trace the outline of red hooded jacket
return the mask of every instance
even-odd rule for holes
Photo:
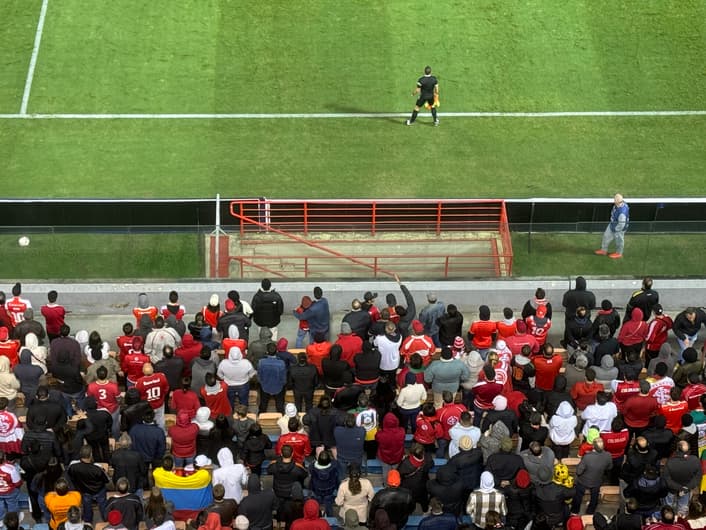
[[[330,525],[326,520],[320,517],[319,510],[319,503],[313,499],[309,499],[304,503],[303,512],[304,517],[293,521],[290,527],[291,530],[330,530]]]
[[[404,450],[405,430],[400,426],[398,418],[393,413],[387,413],[383,419],[382,428],[377,431],[375,438],[378,443],[378,458],[383,462],[387,464],[398,464],[402,459],[404,455]]]
[[[183,410],[177,414],[176,424],[172,426],[168,429],[168,434],[172,440],[171,451],[174,456],[180,458],[186,458],[195,456],[197,447],[196,444],[196,439],[199,431],[199,427],[195,423],[191,423],[191,419],[187,411]]]
[[[630,320],[624,323],[620,330],[618,337],[618,341],[621,345],[630,346],[641,344],[647,338],[648,327],[647,323],[643,321],[643,314],[642,310],[638,308],[634,308],[631,313]]]
[[[200,342],[195,340],[192,335],[187,333],[183,337],[181,346],[175,349],[174,354],[184,360],[183,376],[191,376],[191,364],[192,360],[199,357],[203,344]]]

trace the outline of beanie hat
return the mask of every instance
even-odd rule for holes
[[[290,417],[295,417],[297,414],[297,408],[295,404],[293,403],[288,403],[285,407],[285,416]]]
[[[458,336],[454,339],[453,347],[457,350],[465,349],[465,342],[462,337]]]
[[[387,483],[389,486],[396,487],[400,486],[401,482],[401,480],[400,473],[395,469],[393,469],[388,472],[387,479]]]
[[[576,368],[581,369],[586,369],[588,365],[588,360],[586,356],[584,355],[579,355],[576,357],[575,364]]]
[[[277,343],[276,345],[277,349],[277,351],[286,351],[288,347],[288,340],[285,338],[280,338]]]
[[[424,332],[424,326],[423,324],[420,320],[416,319],[412,321],[412,328],[415,334],[420,334]]]
[[[507,398],[501,395],[497,395],[492,401],[493,406],[496,411],[503,411],[507,409],[508,401],[507,403]]]
[[[529,472],[525,469],[520,469],[517,473],[515,479],[515,483],[518,487],[523,489],[528,487],[531,483]]]
[[[108,514],[107,518],[110,525],[115,526],[119,525],[122,521],[122,515],[120,511],[116,510],[111,510]]]
[[[212,294],[209,300],[209,305],[212,306],[217,306],[219,303],[219,298],[217,294]]]
[[[592,444],[596,439],[600,437],[600,430],[596,427],[590,427],[586,435],[586,442]]]
[[[234,310],[236,306],[235,307],[235,302],[232,301],[234,300],[228,299],[225,302],[225,310],[229,312]]]

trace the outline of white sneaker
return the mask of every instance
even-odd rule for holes
[[[405,121],[405,125],[409,126],[413,124],[412,123],[409,119]]]
[[[438,119],[434,121],[434,126],[439,126],[439,122],[440,123]]]

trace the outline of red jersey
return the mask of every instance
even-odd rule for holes
[[[450,440],[449,430],[459,421],[461,413],[467,410],[463,404],[452,403],[443,405],[443,406],[438,413],[439,422],[442,428],[443,434],[443,439]]]
[[[545,345],[548,333],[548,332],[552,325],[551,320],[545,317],[540,318],[535,315],[530,315],[525,320],[527,327],[528,333],[534,336],[540,346]]]
[[[169,304],[165,305],[160,308],[160,312],[164,319],[166,320],[168,317],[173,315],[178,320],[182,320],[184,315],[186,311],[184,305],[178,304]]]
[[[223,312],[219,310],[214,311],[209,308],[209,306],[203,306],[202,311],[201,311],[204,317],[204,321],[209,324],[213,329],[217,328],[218,321],[223,314]]]
[[[492,402],[495,397],[501,394],[504,388],[503,385],[495,381],[487,382],[489,381],[481,381],[472,387],[474,398],[474,405],[479,408],[485,410],[492,410],[494,407]]]
[[[0,467],[0,495],[6,495],[16,490],[21,486],[22,482],[20,475],[15,466],[9,462],[4,462]]]
[[[497,328],[498,338],[506,339],[516,334],[517,328],[517,321],[513,319],[513,322],[509,324],[505,321],[497,321]]]
[[[651,396],[644,396],[640,394],[629,398],[624,404],[623,409],[624,421],[627,426],[638,429],[647,427],[652,416],[658,413],[659,409],[659,405],[656,399]]]
[[[670,398],[670,391],[675,385],[673,379],[667,376],[657,379],[657,375],[652,377],[648,378],[651,386],[649,394],[650,395],[656,398],[657,402],[662,405],[668,402]]]
[[[618,432],[606,431],[600,433],[600,438],[603,439],[605,451],[610,453],[612,458],[615,459],[622,457],[625,453],[628,444],[630,439],[630,434],[627,428],[626,428]]]
[[[151,322],[154,323],[155,318],[158,316],[158,309],[154,306],[150,306],[146,308],[141,308],[137,307],[133,308],[132,312],[136,319],[137,327],[139,327],[141,318],[144,314],[145,315],[149,316]]]
[[[381,315],[379,309],[374,305],[371,304],[367,312],[370,316],[371,320],[371,324],[376,322],[381,319]]]
[[[306,347],[306,351],[308,362],[316,367],[319,376],[323,376],[322,367],[322,361],[329,358],[330,350],[332,344],[327,341],[319,343],[314,343],[310,344]]]
[[[24,321],[24,314],[25,310],[32,307],[29,300],[23,299],[16,295],[5,303],[5,307],[11,318],[13,323],[13,326],[17,326],[20,322]]]
[[[407,364],[412,354],[417,353],[422,357],[423,365],[425,366],[429,365],[435,352],[436,348],[432,340],[429,336],[423,335],[420,336],[412,335],[404,339],[400,348],[400,353],[404,358],[404,359]]]
[[[660,315],[662,316],[657,316],[649,323],[648,328],[645,346],[647,350],[654,351],[659,351],[661,347],[668,339],[668,331],[672,328],[673,324],[672,318],[666,315]]]
[[[116,343],[118,347],[119,353],[119,358],[122,362],[123,357],[129,354],[132,349],[134,336],[132,335],[129,336],[125,335],[124,336],[120,336],[116,339]]]
[[[520,354],[523,346],[528,345],[531,350],[531,354],[534,355],[538,353],[540,346],[535,336],[525,333],[509,336],[504,339],[507,347],[511,352],[513,356]]]
[[[488,320],[477,320],[472,323],[469,329],[469,333],[473,335],[472,344],[475,349],[488,349],[492,346],[493,336],[497,331],[497,322]]]
[[[196,393],[191,390],[186,391],[179,389],[171,393],[171,400],[172,408],[178,412],[182,411],[186,411],[189,415],[190,420],[194,418],[197,410],[202,406]]]
[[[158,372],[150,376],[144,376],[137,380],[135,387],[140,393],[142,399],[147,401],[154,410],[163,406],[170,387],[165,375]]]
[[[222,347],[227,357],[228,353],[232,347],[238,347],[242,353],[244,358],[246,357],[247,341],[241,338],[231,339],[233,338],[224,338],[222,341]]]
[[[661,405],[658,413],[666,418],[666,428],[671,430],[675,434],[679,433],[682,427],[681,417],[689,412],[689,407],[687,401],[669,401],[666,403]]]
[[[622,413],[624,403],[631,397],[639,394],[639,381],[618,381],[613,397],[613,400],[619,412]]]
[[[700,399],[702,395],[706,393],[706,386],[702,383],[698,383],[694,384],[690,384],[685,387],[682,393],[682,398],[687,402],[689,411],[694,410],[701,408]]]
[[[55,304],[49,304],[47,305],[41,306],[40,310],[45,319],[45,328],[48,335],[59,335],[61,326],[65,323],[65,317],[66,311],[63,306]]]
[[[182,372],[183,376],[191,376],[191,364],[194,359],[199,357],[201,350],[203,346],[201,342],[195,340],[191,334],[187,333],[182,337],[182,345],[174,350],[174,354],[184,360],[184,366]]]
[[[18,352],[20,347],[20,341],[16,340],[8,340],[6,341],[0,341],[0,355],[7,356],[10,362],[11,368],[17,364],[19,360],[18,356]]]
[[[417,417],[416,422],[416,429],[413,438],[415,442],[425,445],[434,444],[436,440],[443,437],[443,429],[439,421],[437,416],[426,416],[420,413]]]
[[[281,448],[285,445],[291,446],[293,451],[292,457],[294,462],[301,464],[304,462],[305,457],[311,453],[311,448],[309,436],[306,434],[296,432],[294,433],[291,432],[280,436],[276,444],[275,449],[277,456],[281,456]]]
[[[95,398],[98,408],[102,408],[113,414],[119,407],[120,392],[117,383],[109,381],[102,383],[95,381],[88,385],[86,394]]]
[[[150,358],[142,352],[137,352],[130,350],[130,353],[123,357],[121,363],[121,369],[130,382],[134,383],[143,376],[143,365],[150,362]]]
[[[356,355],[362,352],[362,340],[363,339],[352,333],[350,334],[339,334],[335,344],[341,345],[342,351],[340,360],[347,362],[351,368],[355,368],[355,362],[354,360]]]
[[[570,391],[570,395],[574,401],[577,408],[580,411],[584,410],[586,407],[595,403],[597,393],[604,390],[603,384],[595,382],[580,381],[575,384]]]
[[[208,391],[205,386],[200,389],[200,395],[211,412],[210,419],[215,419],[219,414],[223,414],[227,417],[232,416],[232,407],[227,395],[228,387],[226,383],[222,381],[218,382],[214,391]]]
[[[535,380],[535,387],[542,390],[549,391],[553,389],[554,380],[559,373],[563,363],[562,357],[558,354],[554,354],[550,359],[544,356],[537,356],[532,359],[536,371]]]

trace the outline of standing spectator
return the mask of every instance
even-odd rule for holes
[[[20,340],[10,339],[9,334],[9,328],[2,326],[4,327],[0,327],[0,356],[5,357],[10,361],[10,365],[13,366],[17,364],[18,360],[18,353],[21,346]]]
[[[241,503],[243,496],[243,489],[247,484],[248,474],[244,465],[240,463],[235,463],[232,451],[228,447],[223,447],[218,451],[217,456],[219,467],[212,472],[212,480],[214,487],[220,484],[225,488],[224,498],[233,500],[237,503]]]
[[[499,450],[489,456],[486,462],[486,470],[492,473],[495,481],[499,485],[510,482],[516,475],[519,470],[525,467],[523,457],[517,454],[514,449],[512,439],[508,436],[501,439]],[[553,462],[553,454],[548,447],[544,452],[544,458],[549,461],[550,455],[552,458],[551,462]],[[536,442],[533,446],[541,449],[543,445]]]
[[[143,366],[150,362],[150,358],[142,352],[143,345],[143,341],[142,337],[136,336],[132,341],[132,346],[127,355],[122,357],[121,368],[126,378],[126,387],[128,388],[132,387],[143,374]]]
[[[538,481],[538,470],[542,467],[552,467],[556,457],[552,449],[543,445],[536,441],[531,441],[528,449],[521,451],[520,455],[524,464],[524,468],[529,475],[532,482],[535,483]],[[497,475],[494,472],[495,482],[500,482]],[[512,478],[506,481],[508,482],[512,481]],[[491,459],[496,455],[491,455]]]
[[[449,304],[446,309],[437,319],[437,323],[439,331],[438,334],[439,345],[435,344],[438,347],[449,347],[453,345],[456,337],[461,337],[463,333],[463,325],[464,317],[458,310],[457,306],[453,304]]]
[[[261,281],[261,287],[254,296],[251,303],[253,311],[252,318],[259,327],[268,327],[272,333],[272,339],[276,341],[278,334],[277,326],[279,325],[284,308],[282,297],[272,288],[270,280],[266,278]]]
[[[475,489],[479,486],[481,473],[483,470],[483,456],[482,452],[479,448],[474,447],[474,443],[470,436],[462,435],[458,443],[458,451],[453,455],[449,461],[449,465],[454,467],[464,487],[464,498],[467,498],[471,491]]]
[[[130,491],[130,484],[127,478],[122,476],[116,480],[116,495],[110,498],[107,502],[106,510],[110,519],[111,512],[116,511],[122,515],[122,523],[127,530],[137,530],[140,522],[144,520],[144,511],[142,503],[142,499]]]
[[[455,398],[455,394],[448,391],[442,392],[443,404],[441,408],[438,412],[438,419],[443,431],[443,437],[437,440],[438,450],[437,457],[442,458],[446,456],[447,451],[451,438],[449,432],[459,421],[462,413],[467,410],[463,404],[454,402]]]
[[[355,368],[355,356],[361,353],[363,340],[358,335],[354,334],[349,323],[344,321],[341,325],[341,331],[334,345],[338,345],[342,348],[341,360],[347,362],[351,368]]]
[[[8,330],[10,333],[14,327],[14,325],[11,316],[6,306],[6,296],[4,292],[0,290],[0,327],[6,327]]]
[[[690,374],[688,379],[689,383],[683,390],[681,398],[687,402],[689,412],[700,408],[700,402],[701,398],[706,392],[706,384],[703,383],[700,375],[696,374]]]
[[[110,462],[110,466],[113,470],[113,477],[123,477],[127,479],[129,486],[129,492],[138,494],[136,496],[141,500],[143,489],[147,486],[145,461],[140,453],[132,449],[132,441],[129,435],[124,432],[116,442],[116,449],[113,453]]]
[[[24,314],[26,309],[31,309],[32,306],[30,301],[21,297],[22,291],[21,283],[17,282],[12,288],[12,298],[5,303],[5,307],[11,318],[13,327],[15,327],[25,319]]]
[[[425,366],[429,364],[436,348],[431,338],[424,334],[424,325],[418,320],[412,320],[412,334],[404,339],[400,348],[400,353],[404,359],[404,362],[408,362],[412,354],[416,353],[421,356]]]
[[[109,380],[108,375],[108,369],[104,366],[100,366],[97,371],[97,379],[88,385],[87,391],[87,395],[94,398],[99,408],[104,410],[111,415],[112,421],[112,434],[113,438],[118,439],[120,432],[120,392],[117,383]]]
[[[682,352],[683,362],[676,365],[672,375],[673,380],[675,385],[680,388],[684,388],[688,383],[689,376],[693,373],[698,374],[702,374],[703,365],[695,348],[689,347]]]
[[[82,504],[81,494],[75,490],[70,490],[68,481],[62,477],[55,481],[54,491],[48,492],[45,497],[46,507],[51,514],[51,518],[49,524],[52,530],[57,530],[60,524],[66,521],[68,512],[71,507],[76,507]]]
[[[163,351],[165,346],[170,346],[173,350],[181,345],[181,337],[175,328],[165,325],[164,317],[157,316],[154,322],[154,327],[145,338],[144,351],[150,358],[153,363],[157,363],[162,359]]]
[[[372,500],[374,496],[373,486],[369,480],[361,477],[360,469],[352,467],[349,472],[347,479],[342,481],[338,488],[338,492],[335,499],[335,505],[340,507],[339,516],[347,517],[348,510],[353,510],[357,514],[359,522],[364,525],[367,521],[369,504]]]
[[[643,320],[647,321],[653,312],[654,308],[659,302],[659,295],[656,290],[652,289],[653,281],[651,277],[644,277],[642,281],[642,285],[640,289],[633,292],[626,305],[625,322],[630,318],[632,310],[635,308],[641,309],[643,316]]]
[[[29,349],[23,348],[20,353],[20,363],[14,367],[13,372],[20,384],[20,391],[25,395],[25,406],[29,407],[33,400],[41,379],[44,375],[42,368],[36,365],[32,364],[32,353]]]
[[[60,384],[59,388],[64,398],[64,404],[67,417],[73,416],[74,412],[74,402],[78,408],[82,407],[85,394],[85,387],[83,378],[80,371],[81,365],[72,358],[68,351],[61,351],[56,362],[50,369],[53,376],[60,380]]]
[[[347,362],[341,359],[341,353],[342,349],[340,345],[335,344],[331,346],[329,359],[325,358],[321,361],[322,369],[322,379],[327,394],[332,397],[345,387],[353,383],[353,375],[350,367]]]
[[[595,319],[593,319],[592,328],[592,338],[594,342],[600,341],[599,329],[602,324],[608,327],[608,336],[613,337],[615,333],[620,326],[621,322],[620,316],[610,300],[604,299],[601,303],[601,307],[597,312]]]
[[[698,339],[698,333],[702,325],[706,325],[706,312],[699,308],[689,307],[678,314],[674,321],[672,330],[676,337],[680,348],[680,362],[681,360],[681,353],[688,347],[693,347],[696,343]]]
[[[354,360],[355,364],[355,382],[367,388],[373,389],[376,387],[379,380],[382,357],[380,351],[366,340],[362,347],[362,353],[356,356]]]
[[[205,384],[200,391],[200,397],[210,411],[210,419],[214,419],[220,415],[231,417],[233,410],[229,400],[228,391],[228,387],[225,382],[218,380],[215,374],[211,373],[207,373],[205,379]]]
[[[187,376],[181,378],[181,388],[172,393],[171,403],[171,407],[175,412],[184,411],[188,412],[190,419],[194,418],[197,411],[201,406],[199,399],[197,394],[191,390],[191,377]]]
[[[646,362],[649,362],[657,356],[663,344],[665,344],[668,338],[668,332],[673,328],[673,319],[668,315],[664,314],[663,307],[659,304],[655,304],[652,309],[655,317],[648,323],[648,329],[645,341],[645,356]]]
[[[545,305],[540,304],[536,309],[534,314],[531,314],[524,319],[527,326],[528,333],[536,338],[538,344],[541,348],[546,342],[549,330],[552,326],[552,322],[551,318],[547,316],[547,309]]]
[[[472,423],[472,415],[469,411],[465,411],[460,414],[459,420],[449,431],[450,441],[448,450],[449,458],[453,458],[458,453],[461,448],[461,440],[464,436],[468,436],[472,442],[471,447],[476,448],[481,436],[481,432],[479,428]],[[477,485],[473,485],[474,489]]]
[[[256,475],[259,479],[261,472],[262,464],[265,459],[265,451],[272,448],[272,444],[268,436],[263,433],[261,427],[257,422],[250,426],[249,432],[243,444],[243,461],[252,474]]]
[[[472,492],[469,496],[466,511],[476,526],[480,528],[485,528],[487,512],[492,510],[498,513],[502,516],[506,515],[507,511],[504,494],[495,488],[495,484],[493,476],[490,472],[484,471],[481,476],[480,487]]]
[[[210,296],[209,301],[207,305],[202,307],[201,312],[204,318],[204,322],[212,328],[217,328],[219,320],[223,313],[221,310],[219,300],[219,296],[215,293]]]
[[[611,383],[618,378],[619,374],[618,368],[614,366],[614,359],[612,355],[604,355],[600,362],[600,366],[594,366],[594,370],[597,382],[602,384],[606,392],[610,392],[611,388]]]
[[[313,406],[313,396],[314,390],[318,384],[318,373],[316,367],[308,362],[306,353],[299,353],[297,357],[297,364],[291,367],[289,373],[289,381],[294,393],[294,403],[298,410],[303,411],[310,411]]]
[[[166,439],[164,430],[155,423],[155,419],[154,410],[151,408],[145,412],[142,422],[134,425],[129,432],[133,449],[141,454],[146,469],[149,470],[150,464],[153,469],[160,466],[162,458],[166,451]],[[147,479],[144,483],[147,484]]]
[[[363,308],[360,300],[354,299],[351,304],[351,311],[349,312],[343,317],[342,322],[348,324],[353,334],[363,340],[367,339],[369,329],[371,325],[371,316],[369,312]],[[309,304],[311,303],[311,299],[309,299]],[[304,301],[302,298],[302,305]]]
[[[413,444],[409,451],[408,455],[404,457],[398,468],[401,478],[401,486],[409,491],[412,495],[415,502],[419,504],[423,512],[427,512],[429,505],[429,495],[427,491],[427,485],[429,481],[429,471],[433,466],[433,460],[430,454],[424,450],[424,446],[417,444]]]
[[[532,355],[536,355],[539,351],[539,344],[534,336],[527,333],[527,324],[521,320],[520,321],[516,321],[514,334],[504,338],[506,345],[514,356],[516,356],[520,354],[524,346],[529,346]]]
[[[681,430],[682,424],[681,419],[684,414],[688,414],[689,410],[689,406],[686,400],[683,400],[682,391],[677,387],[673,387],[670,391],[670,397],[668,402],[663,404],[660,406],[659,415],[665,417],[666,428],[676,434]]]
[[[427,400],[427,393],[424,385],[418,383],[415,374],[408,372],[406,376],[404,387],[400,389],[396,400],[402,420],[402,426],[406,432],[409,426],[413,435],[416,427],[416,417],[421,409],[421,405]]]
[[[218,367],[217,358],[212,352],[211,348],[206,345],[202,345],[199,357],[192,360],[190,365],[191,381],[191,390],[198,393],[205,383],[205,375],[208,373],[216,373]]]
[[[300,313],[295,310],[292,312],[297,320],[306,320],[309,324],[310,332],[313,336],[317,333],[322,333],[326,341],[329,333],[330,319],[330,314],[328,300],[323,295],[323,290],[318,286],[314,288],[314,300],[309,308]]]
[[[690,453],[689,444],[685,441],[680,441],[677,445],[677,449],[672,457],[668,459],[663,469],[662,474],[669,492],[666,497],[666,504],[676,507],[679,516],[685,518],[688,516],[688,507],[693,491],[696,491],[701,483],[702,473],[698,458]]]
[[[377,492],[374,496],[370,504],[368,519],[376,519],[378,510],[383,510],[387,515],[396,528],[404,528],[408,520],[409,515],[414,511],[416,504],[410,492],[401,487],[401,478],[399,472],[395,469],[391,469],[386,476],[386,482],[387,486]]]
[[[164,374],[169,384],[169,392],[165,402],[169,404],[169,395],[180,388],[181,381],[181,377],[184,371],[184,360],[182,357],[174,355],[174,349],[170,346],[165,346],[163,350],[163,356],[161,360],[154,365],[155,372]]]
[[[654,397],[661,406],[669,400],[670,391],[675,386],[674,381],[671,377],[667,376],[667,366],[663,363],[658,363],[653,376],[647,378],[646,380],[650,385],[650,396]]]
[[[533,299],[526,300],[521,313],[522,319],[526,321],[527,318],[536,314],[536,311],[539,306],[544,306],[545,314],[547,318],[552,319],[552,308],[551,304],[547,299],[545,290],[542,288],[537,288]]]
[[[339,482],[339,469],[328,450],[324,449],[319,454],[311,469],[311,474],[310,487],[313,495],[320,505],[324,506],[326,516],[333,516],[333,503]]]
[[[467,335],[473,349],[477,351],[485,359],[493,342],[497,336],[497,323],[490,320],[491,313],[489,307],[482,304],[479,308],[479,320],[472,322]]]
[[[614,197],[614,204],[611,211],[610,217],[610,221],[604,232],[601,244],[601,248],[593,252],[598,255],[606,255],[613,259],[617,259],[622,258],[624,247],[624,237],[629,225],[629,207],[620,193],[616,193]],[[608,247],[613,240],[616,244],[615,252],[608,254]]]
[[[553,346],[549,343],[545,343],[540,350],[543,355],[537,356],[532,360],[535,367],[536,374],[535,378],[535,387],[540,390],[548,391],[552,390],[555,378],[560,372],[563,363],[563,359],[561,355],[555,354]]]
[[[293,457],[294,461],[300,464],[304,463],[306,457],[310,455],[312,451],[312,446],[309,435],[301,431],[301,425],[298,417],[293,417],[289,419],[288,426],[289,432],[280,436],[275,447],[275,453],[279,455],[283,447],[287,445],[291,447],[293,451]]]
[[[443,302],[437,300],[437,295],[433,293],[427,293],[427,300],[428,304],[419,312],[419,320],[423,323],[425,334],[431,337],[436,347],[439,348],[443,345],[440,340],[440,329],[438,320],[445,312],[445,306]]]
[[[455,467],[447,463],[439,468],[434,478],[427,483],[427,488],[430,497],[435,497],[441,499],[443,506],[443,511],[457,516],[461,516],[466,498],[464,494],[465,490],[463,483],[459,479]]]
[[[585,437],[589,427],[593,426],[597,427],[602,431],[606,431],[610,429],[610,425],[618,413],[616,405],[610,399],[610,395],[601,390],[596,394],[595,403],[588,405],[582,412],[581,417],[584,421],[584,425],[582,433]]]
[[[372,340],[374,344],[380,352],[381,358],[379,367],[381,374],[387,375],[388,381],[392,384],[394,389],[396,371],[399,367],[400,363],[400,350],[402,338],[393,322],[387,322],[385,325],[385,333],[377,336]]]
[[[47,336],[50,342],[60,336],[60,328],[65,323],[64,319],[67,312],[64,307],[56,303],[58,296],[57,291],[51,290],[48,294],[48,304],[41,306],[40,310],[42,315],[45,319]]]
[[[306,339],[307,345],[311,342],[311,337],[309,324],[307,320],[299,320],[295,345],[298,350],[304,347],[304,342]],[[312,305],[312,301],[311,297],[305,295],[302,298],[299,306],[294,311],[300,314],[307,310]]]
[[[184,305],[180,304],[178,292],[174,290],[171,290],[168,296],[168,303],[160,307],[160,312],[161,316],[166,320],[168,317],[173,315],[178,321],[182,321],[184,316],[186,312]]]
[[[363,458],[366,433],[364,428],[356,425],[356,417],[352,414],[347,414],[342,425],[334,427],[334,434],[338,467],[338,476],[342,477],[346,476],[348,469],[352,466],[361,467]]]
[[[174,463],[177,468],[181,469],[192,464],[196,455],[196,441],[199,429],[197,425],[191,422],[188,411],[181,411],[177,413],[176,424],[168,428],[168,434],[171,439],[171,452],[174,458]]]
[[[8,512],[19,512],[19,499],[20,489],[22,482],[20,475],[17,468],[12,462],[8,462],[4,451],[0,451],[0,519],[3,519]]]
[[[596,326],[596,321],[594,321],[594,329],[598,330],[594,335],[594,365],[600,365],[603,358],[608,356],[612,357],[616,355],[620,350],[619,344],[617,339],[611,335],[611,329],[608,324],[603,323]]]
[[[591,368],[587,368],[585,372],[585,380],[580,382],[575,383],[570,392],[572,398],[578,411],[581,412],[587,407],[595,402],[597,394],[603,390],[603,385],[595,381],[595,371]]]
[[[156,306],[150,305],[148,295],[145,293],[140,293],[138,296],[138,303],[137,307],[133,308],[132,312],[135,317],[137,325],[139,326],[141,321],[141,317],[145,315],[149,318],[150,322],[153,323],[158,314],[158,310]]]
[[[612,459],[610,453],[604,451],[604,443],[601,438],[597,438],[593,443],[593,450],[586,453],[581,459],[576,469],[577,477],[575,487],[576,490],[572,505],[572,513],[579,514],[584,495],[587,489],[590,493],[590,500],[586,510],[586,514],[594,514],[598,503],[600,487],[603,482],[603,476],[612,466]]]
[[[648,441],[642,436],[637,436],[632,446],[627,452],[625,461],[620,474],[620,479],[626,483],[631,484],[643,474],[648,466],[658,468],[659,461],[657,451],[650,447]]]
[[[587,285],[584,277],[578,276],[575,282],[575,289],[570,289],[563,294],[562,304],[565,309],[565,323],[568,323],[576,314],[577,308],[581,306],[587,309],[586,316],[590,319],[590,311],[596,307],[596,301],[594,293],[586,289]],[[567,335],[565,330],[564,340],[567,341]]]
[[[164,416],[165,400],[168,394],[169,388],[169,383],[163,373],[155,373],[151,363],[146,363],[143,367],[143,377],[137,380],[135,387],[139,392],[142,399],[148,402],[154,412],[157,425],[164,429]]]
[[[610,475],[610,484],[618,484],[619,476],[624,459],[626,450],[630,439],[630,435],[621,416],[617,416],[612,420],[610,429],[601,430],[600,436],[604,443],[605,451],[610,454],[613,462]]]
[[[329,341],[327,341],[323,332],[317,332],[312,334],[313,338],[313,342],[306,347],[307,360],[316,367],[318,375],[322,376],[322,361],[330,356],[330,352],[332,345]]]
[[[624,356],[626,356],[632,351],[639,353],[641,351],[648,332],[648,325],[643,319],[643,314],[641,309],[637,307],[631,311],[630,319],[626,320],[620,330],[618,337],[618,341]]]
[[[474,426],[480,427],[484,414],[494,409],[493,400],[502,393],[503,385],[496,381],[496,370],[491,365],[485,365],[482,372],[484,377],[472,388],[474,397],[473,404],[474,415],[473,422]]]
[[[504,495],[507,509],[506,522],[507,527],[520,529],[524,529],[534,516],[535,510],[535,498],[534,486],[530,480],[529,473],[525,470],[520,470],[511,484],[506,486],[500,490]]]
[[[339,424],[339,410],[332,407],[331,400],[328,396],[324,395],[319,400],[318,406],[308,411],[303,420],[309,428],[312,446],[320,450],[321,447],[328,449],[332,449],[335,457],[335,445],[334,430],[335,426]]]
[[[293,530],[330,530],[330,526],[328,522],[320,516],[320,505],[315,499],[309,499],[304,502],[303,511],[303,517],[292,522],[290,529]]]
[[[107,514],[106,509],[107,500],[106,497],[106,489],[109,479],[101,467],[93,463],[93,454],[90,446],[83,446],[80,451],[80,460],[71,464],[67,469],[66,474],[80,493],[81,494],[83,511],[83,520],[89,523],[93,523],[93,509],[92,504],[95,499],[101,516],[105,520]]]
[[[292,495],[292,488],[295,483],[303,484],[308,475],[307,471],[302,464],[294,461],[292,457],[293,453],[292,447],[286,444],[281,447],[281,455],[270,463],[267,469],[268,473],[273,476],[272,487],[280,505],[284,503],[286,499]]]
[[[434,397],[434,407],[441,408],[443,401],[443,392],[448,391],[454,393],[458,391],[462,381],[468,379],[470,375],[469,369],[462,361],[452,358],[451,351],[446,347],[441,353],[441,358],[437,361],[432,362],[426,370],[424,376],[425,383],[430,383]]]
[[[375,435],[375,439],[378,443],[378,457],[382,465],[383,477],[387,477],[390,470],[394,469],[401,462],[404,455],[404,447],[405,433],[404,429],[400,426],[398,418],[393,413],[387,413],[383,418],[382,426]]]
[[[266,412],[268,403],[270,398],[274,398],[277,412],[284,414],[284,403],[285,385],[287,381],[287,373],[285,362],[277,357],[276,345],[273,343],[268,345],[267,351],[268,355],[259,361],[257,372],[260,385],[259,408],[259,413]]]
[[[503,310],[503,320],[497,321],[497,335],[498,339],[506,340],[509,337],[515,335],[517,328],[517,324],[518,320],[514,318],[514,314],[512,308],[506,306]]]
[[[538,471],[538,481],[536,485],[536,505],[537,513],[544,513],[546,517],[546,522],[549,528],[562,527],[569,515],[566,502],[575,496],[575,488],[568,486],[564,483],[557,482],[552,480],[552,469],[547,467],[541,467]]]
[[[240,404],[247,406],[249,402],[249,393],[250,387],[249,382],[257,373],[249,359],[244,359],[242,352],[239,347],[232,347],[228,353],[228,358],[223,360],[218,366],[217,375],[228,387],[228,397],[232,407],[236,406],[236,396]]]

